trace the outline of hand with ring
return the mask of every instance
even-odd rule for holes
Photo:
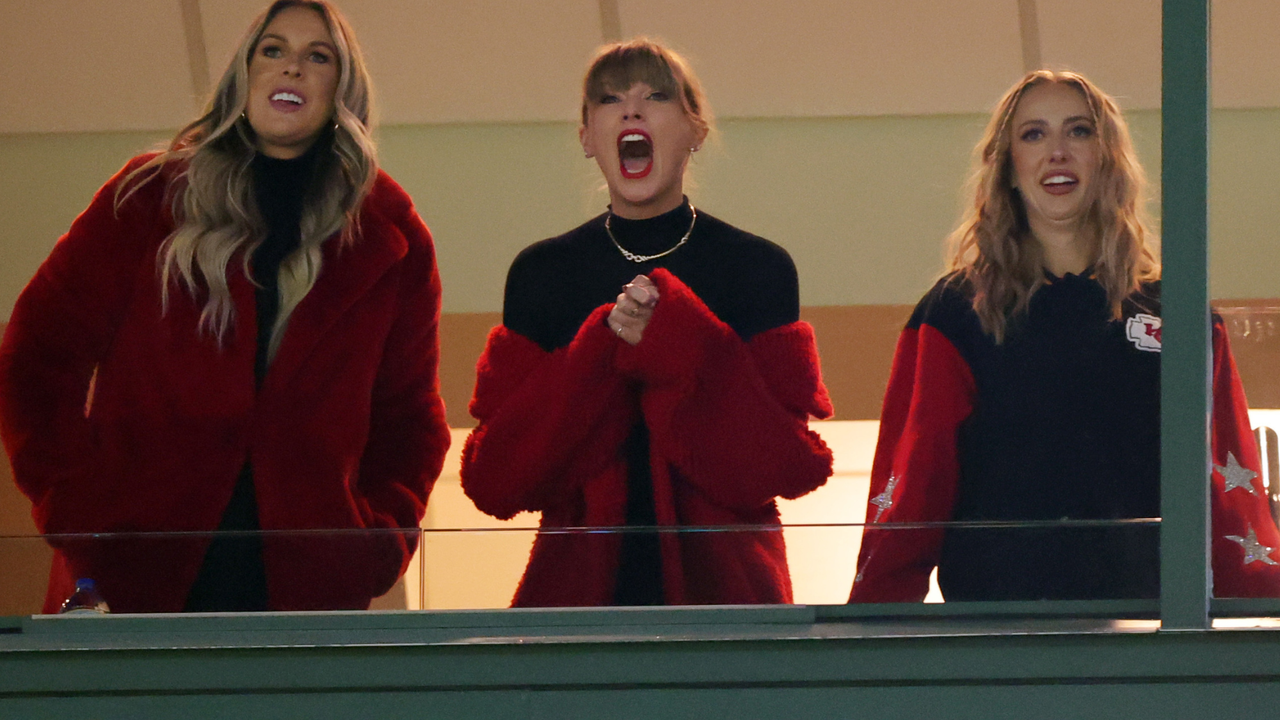
[[[616,301],[615,306],[607,318],[608,326],[622,339],[633,346],[639,343],[655,309],[659,296],[657,288],[646,275],[637,275],[631,282],[624,286]]]

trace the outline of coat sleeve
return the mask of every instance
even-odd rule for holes
[[[959,473],[958,430],[973,409],[975,386],[970,369],[949,338],[927,323],[905,329],[898,341],[884,404],[872,471],[866,520],[850,602],[920,602],[927,595],[930,574],[938,561],[943,534],[941,527],[890,529],[881,526],[893,523],[941,522],[950,520]]]
[[[1213,328],[1213,406],[1211,432],[1211,453],[1212,563],[1215,597],[1280,597],[1280,535],[1271,515],[1266,491],[1258,471],[1260,464],[1258,448],[1252,432],[1244,393],[1222,322],[1215,322]]]
[[[833,411],[820,377],[817,351],[812,328],[799,322],[761,333],[745,344],[727,324],[720,321],[685,284],[664,269],[651,274],[661,298],[640,343],[620,354],[620,369],[643,382],[642,407],[655,449],[715,504],[728,508],[754,509],[768,504],[777,497],[796,498],[822,485],[832,472],[832,452],[807,425],[808,416],[829,417]]]
[[[378,528],[417,528],[424,513],[428,495],[440,472],[451,440],[438,381],[439,348],[438,333],[441,302],[441,286],[429,230],[410,205],[396,224],[409,242],[396,317],[392,321],[371,395],[369,436],[360,460],[358,491],[367,526]],[[413,535],[398,535],[402,573],[413,552]]]
[[[32,500],[36,524],[43,533],[65,533],[92,530],[84,525],[84,503],[59,502],[62,496],[92,497],[97,444],[87,413],[88,392],[96,366],[106,352],[127,307],[140,267],[149,251],[154,254],[158,223],[165,223],[164,184],[160,178],[150,179],[117,209],[116,192],[127,175],[151,157],[136,157],[99,190],[88,208],[78,216],[18,298],[0,347],[0,429],[18,487]]]
[[[463,452],[461,474],[463,490],[483,512],[505,520],[522,511],[541,511],[558,503],[587,478],[593,477],[605,466],[617,460],[619,450],[636,417],[628,388],[614,368],[614,355],[621,342],[604,323],[613,304],[600,306],[590,315],[568,345],[549,353],[527,338],[501,325],[493,330],[478,364],[476,389],[469,411],[480,422],[469,436]]]

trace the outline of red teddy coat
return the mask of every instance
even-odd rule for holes
[[[546,532],[550,529],[625,525],[627,491],[623,443],[640,417],[650,434],[650,462],[657,522],[664,527],[750,525],[742,531],[662,533],[660,543],[665,597],[667,604],[751,604],[791,602],[791,586],[775,497],[796,498],[822,485],[832,472],[832,453],[807,425],[808,416],[829,417],[833,411],[821,380],[813,330],[802,321],[767,331],[745,343],[673,274],[661,269],[651,275],[662,297],[640,343],[633,347],[617,338],[604,322],[613,305],[598,307],[569,345],[549,354],[530,340],[501,326],[493,330],[478,367],[478,381],[470,412],[481,422],[466,441],[462,470],[463,488],[480,510],[503,519],[522,511],[542,512],[541,527],[513,606],[592,606],[612,603],[619,558],[618,533]]]
[[[303,529],[414,529],[403,533],[268,536],[263,549],[271,609],[360,609],[392,586],[411,558],[428,493],[441,468],[449,440],[437,379],[440,288],[431,237],[402,189],[382,172],[360,210],[361,236],[347,248],[328,240],[319,281],[294,311],[276,357],[259,390],[255,391],[255,292],[238,255],[228,265],[230,289],[237,312],[222,346],[197,328],[201,304],[180,288],[170,293],[168,313],[161,312],[156,250],[174,228],[165,189],[171,170],[145,184],[117,210],[114,206],[117,185],[147,157],[134,159],[96,194],[20,296],[0,348],[0,429],[19,487],[33,502],[37,525],[44,534],[215,530],[246,460],[252,464],[261,527],[268,531]],[[203,559],[206,537],[50,539],[56,550],[45,611],[54,611],[77,577],[93,577],[114,611],[180,611]]]

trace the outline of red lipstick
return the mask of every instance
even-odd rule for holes
[[[617,142],[620,170],[623,177],[629,179],[638,179],[646,177],[651,171],[653,166],[653,145],[652,140],[648,133],[639,129],[625,129],[619,134]]]

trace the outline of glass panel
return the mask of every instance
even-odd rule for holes
[[[493,609],[510,606],[537,539],[549,548],[534,576],[577,578],[578,587],[536,602],[550,605],[614,604],[612,590],[580,581],[592,563],[611,562],[623,544],[642,536],[674,548],[688,582],[701,588],[686,598],[691,602],[775,602],[785,596],[768,563],[784,557],[795,603],[841,605],[848,601],[860,555],[878,425],[877,421],[830,421],[812,423],[835,453],[835,472],[823,487],[799,499],[778,501],[780,524],[698,526],[646,532],[641,528],[562,528],[537,535],[538,516],[526,512],[505,523],[479,513],[458,484],[456,451],[432,494],[421,531],[276,531],[257,533],[108,533],[88,535],[10,536],[0,542],[0,587],[9,588],[1,599],[10,615],[41,611],[54,546],[71,560],[53,605],[70,595],[74,578],[93,578],[114,612],[214,609],[174,595],[181,592],[214,546],[230,568],[206,567],[205,602],[228,602],[216,579],[246,575],[245,558],[264,557],[278,608],[296,610],[356,609],[391,610]],[[953,600],[1150,597],[1157,562],[1156,519],[1103,520],[1079,519],[950,523],[882,523],[876,526],[880,568],[887,554],[940,552]],[[926,603],[943,602],[936,574],[926,567],[922,576],[909,573],[908,584],[919,584]],[[883,589],[901,582],[878,577],[872,581]],[[764,584],[749,592],[737,590],[743,584]]]
[[[1223,324],[1248,407],[1247,420],[1239,423],[1241,439],[1233,444],[1223,425],[1227,417],[1214,418],[1214,530],[1212,534],[1216,597],[1280,597],[1280,499],[1280,445],[1277,441],[1277,431],[1280,427],[1280,379],[1274,374],[1280,355],[1280,307],[1267,300],[1235,301],[1214,308]],[[1223,402],[1218,401],[1219,415],[1226,415]],[[1215,387],[1215,394],[1226,390]]]
[[[1212,3],[1212,78],[1213,100],[1210,153],[1210,288],[1214,308],[1222,320],[1248,409],[1248,421],[1236,423],[1247,438],[1235,442],[1221,429],[1228,418],[1214,416],[1212,539],[1216,598],[1280,597],[1280,533],[1276,525],[1280,503],[1277,435],[1280,430],[1280,287],[1280,255],[1276,250],[1275,229],[1280,217],[1280,205],[1274,201],[1280,191],[1280,142],[1280,96],[1270,78],[1276,77],[1275,47],[1258,28],[1280,16],[1280,7],[1266,3]],[[1230,381],[1218,356],[1215,377],[1216,415],[1226,415],[1221,397]]]
[[[417,591],[407,590],[401,572],[414,561],[420,530],[341,531],[276,531],[197,533],[99,533],[0,538],[0,585],[6,614],[57,613],[68,599],[75,606],[86,596],[101,599],[112,613],[165,612],[228,612],[334,610],[405,609],[418,599]]]

